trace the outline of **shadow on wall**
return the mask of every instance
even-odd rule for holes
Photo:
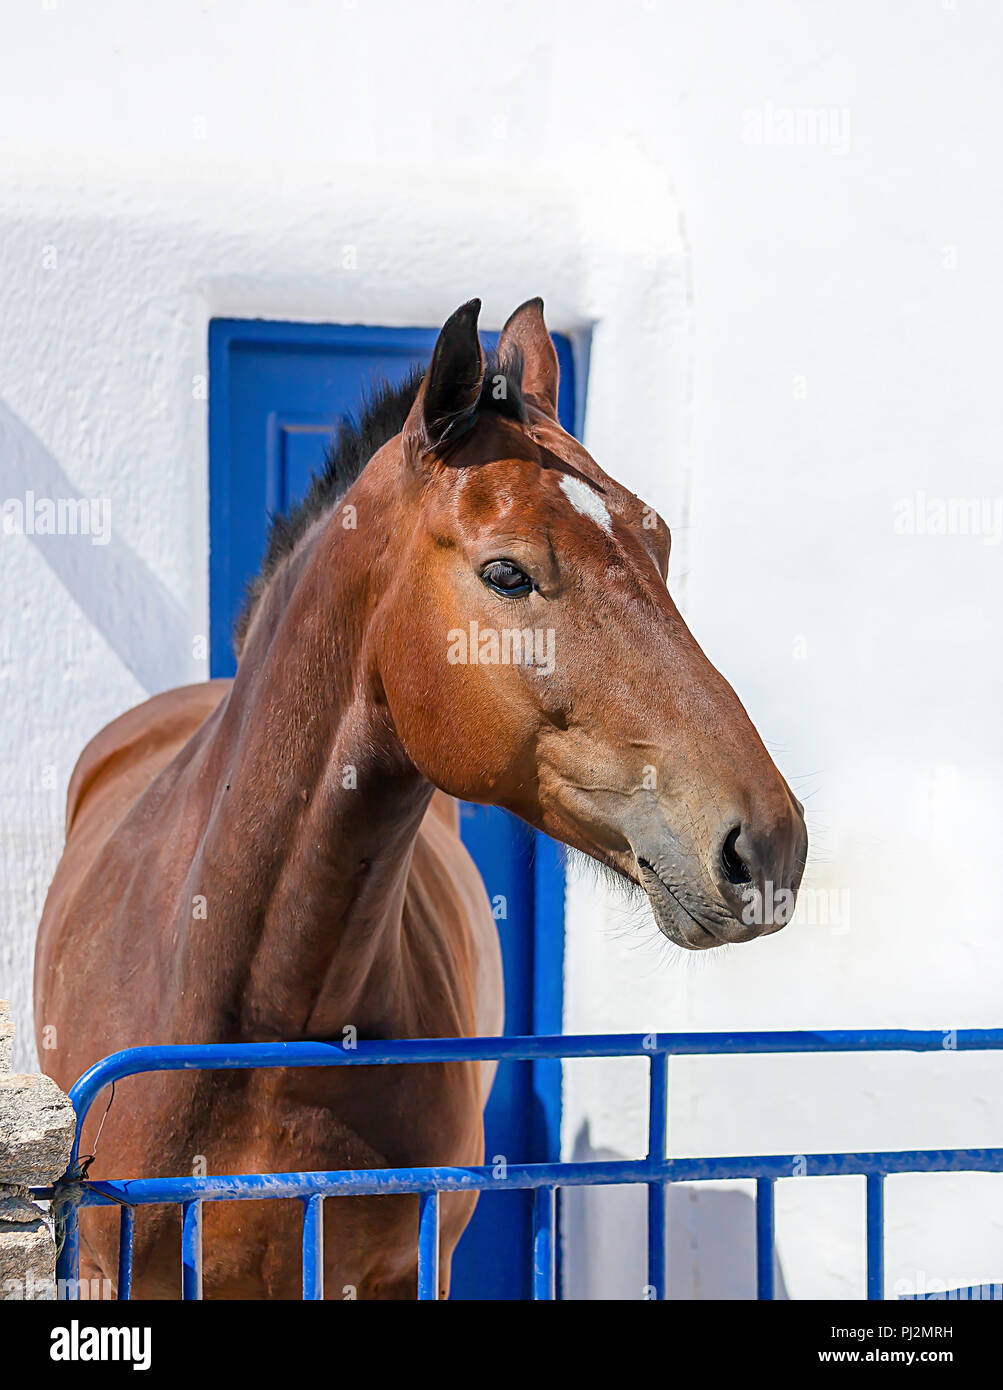
[[[193,641],[189,621],[181,605],[113,527],[112,498],[83,496],[62,467],[18,416],[0,400],[0,534],[26,534],[65,590],[149,695],[182,683],[188,677],[188,655]]]
[[[673,1183],[667,1193],[668,1298],[672,1300],[754,1300],[756,1295],[755,1205],[752,1195],[737,1189]],[[647,1248],[646,1189],[642,1184],[591,1188],[575,1187],[562,1191],[563,1269],[565,1299],[637,1300],[645,1297]],[[624,1154],[609,1149],[595,1150],[587,1122],[578,1132],[572,1157],[575,1162],[623,1160]],[[775,1299],[786,1300],[788,1296],[779,1260],[774,1254]]]

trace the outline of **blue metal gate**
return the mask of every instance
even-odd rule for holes
[[[150,1204],[178,1203],[182,1210],[181,1262],[183,1298],[201,1298],[201,1219],[203,1202],[298,1198],[303,1204],[302,1261],[304,1299],[323,1298],[322,1204],[326,1196],[418,1194],[418,1298],[438,1298],[439,1194],[446,1191],[532,1191],[531,1286],[534,1300],[557,1297],[555,1195],[563,1187],[644,1184],[648,1194],[648,1297],[666,1298],[665,1185],[681,1181],[756,1179],[757,1298],[774,1297],[774,1182],[792,1175],[792,1155],[669,1158],[667,1152],[669,1058],[673,1056],[798,1053],[1003,1050],[1003,1030],[689,1033],[358,1042],[355,1047],[313,1042],[136,1047],[107,1056],[83,1075],[70,1092],[77,1115],[77,1133],[67,1178],[54,1188],[36,1190],[35,1196],[59,1201],[61,1246],[57,1269],[61,1297],[78,1297],[79,1207],[120,1206],[118,1298],[130,1298],[135,1207]],[[125,1077],[148,1072],[276,1067],[361,1066],[492,1060],[500,1062],[641,1056],[649,1059],[648,1156],[639,1160],[507,1164],[502,1172],[489,1166],[408,1168],[97,1181],[78,1180],[78,1148],[82,1124],[95,1098],[106,1086]],[[904,1172],[1003,1171],[1003,1148],[814,1154],[800,1157],[806,1177],[858,1175],[865,1177],[867,1298],[884,1298],[884,1178]]]

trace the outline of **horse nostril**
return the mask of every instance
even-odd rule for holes
[[[739,825],[734,827],[727,836],[722,847],[721,856],[722,869],[727,880],[734,885],[744,885],[752,882],[751,872],[737,850],[737,842],[743,828]]]

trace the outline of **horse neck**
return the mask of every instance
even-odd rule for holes
[[[346,1025],[376,1030],[400,1021],[408,992],[401,961],[401,925],[405,890],[414,842],[432,791],[401,748],[367,666],[369,617],[378,599],[394,527],[380,526],[381,539],[342,528],[337,513],[309,536],[273,580],[259,605],[217,733],[214,757],[219,790],[202,857],[212,864],[217,898],[227,905],[225,978],[217,981],[222,1002],[245,1036],[338,1037]],[[220,863],[230,884],[218,882]]]

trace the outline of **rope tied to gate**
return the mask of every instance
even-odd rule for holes
[[[96,1157],[98,1144],[115,1095],[115,1082],[112,1082],[110,1096],[95,1137],[92,1154],[76,1158],[64,1175],[53,1183],[49,1209],[52,1216],[57,1260],[62,1253],[65,1243],[69,1218],[78,1208],[83,1197],[89,1170]],[[117,1198],[109,1198],[121,1205],[129,1205]]]
[[[50,1202],[50,1212],[53,1218],[54,1234],[57,1260],[62,1253],[66,1238],[68,1219],[71,1213],[76,1211],[82,1199],[88,1169],[93,1159],[92,1155],[73,1163],[64,1175],[53,1184],[53,1195]]]

